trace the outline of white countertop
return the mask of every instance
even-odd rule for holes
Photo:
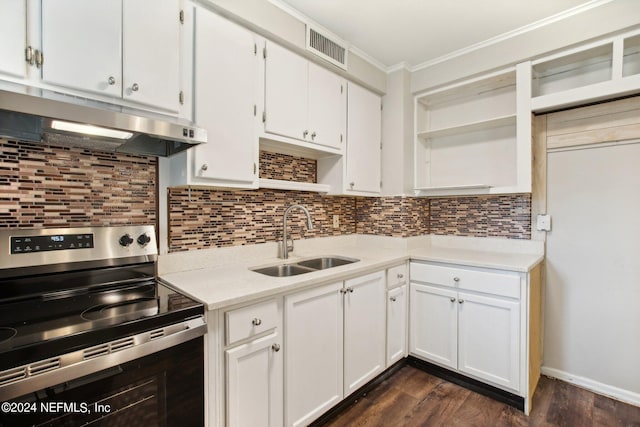
[[[272,243],[247,247],[224,248],[164,255],[159,258],[159,273],[162,280],[189,296],[204,303],[209,311],[269,296],[350,278],[377,271],[399,264],[409,259],[523,272],[527,272],[544,259],[542,242],[519,241],[511,242],[501,239],[456,238],[442,236],[426,236],[408,239],[358,235],[344,236],[296,241],[296,249],[286,262],[293,263],[308,258],[331,255],[355,258],[361,260],[351,264],[289,277],[271,277],[249,270],[253,268],[278,264],[285,262],[275,257],[276,245]]]

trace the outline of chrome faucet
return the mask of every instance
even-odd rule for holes
[[[288,259],[288,252],[293,250],[293,240],[290,248],[287,241],[287,215],[289,211],[296,208],[301,210],[305,213],[307,220],[307,226],[310,231],[314,228],[312,223],[310,214],[306,207],[296,204],[288,207],[285,211],[283,217],[283,239],[280,253],[279,257],[283,259]]]

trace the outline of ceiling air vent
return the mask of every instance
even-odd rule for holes
[[[307,25],[307,49],[315,54],[345,70],[347,69],[347,51],[346,46],[330,38]]]

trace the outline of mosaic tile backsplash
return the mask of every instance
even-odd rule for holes
[[[128,224],[156,224],[156,191],[155,186],[157,163],[156,158],[123,154],[90,152],[79,148],[61,147],[52,147],[45,144],[17,142],[0,139],[0,228],[27,227],[37,228],[44,227],[89,226]]]
[[[281,239],[282,215],[286,206],[297,203],[307,206],[312,214],[315,230],[307,231],[302,213],[293,211],[289,221],[291,234],[294,239],[358,233],[402,237],[435,234],[529,239],[531,235],[531,198],[528,194],[441,198],[429,199],[401,196],[376,198],[329,196],[305,192],[264,190],[242,191],[224,191],[209,189],[171,188],[169,192],[170,251],[182,251],[205,248],[262,243]],[[0,228],[88,226],[127,224],[155,224],[157,214],[156,180],[157,158],[111,153],[102,153],[67,147],[52,147],[44,144],[16,142],[0,139]],[[313,182],[316,174],[315,161],[261,152],[261,177]],[[339,215],[340,227],[333,229],[333,215]]]
[[[430,234],[483,237],[503,237],[517,239],[531,239],[531,194],[516,194],[514,195],[500,195],[465,197],[437,198],[430,200]]]
[[[314,229],[307,230],[304,214],[297,210],[291,211],[288,217],[288,229],[293,239],[350,234],[356,233],[356,208],[355,199],[350,197],[329,197],[307,192],[262,190],[242,191],[221,191],[202,189],[170,188],[169,193],[169,250],[174,252],[187,250],[261,243],[282,240],[282,219],[285,207],[294,204],[301,204],[308,208],[312,216]],[[338,215],[340,224],[339,228],[333,228],[333,215]]]
[[[309,183],[317,183],[317,162],[316,160],[275,153],[264,151],[260,151],[259,156],[259,178],[282,180]]]
[[[357,234],[368,234],[398,237],[408,237],[428,234],[429,214],[429,199],[399,196],[394,197],[362,198],[356,198],[357,215],[356,228]]]

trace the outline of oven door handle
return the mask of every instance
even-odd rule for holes
[[[6,370],[0,372],[0,401],[5,401],[46,388],[55,386],[65,382],[84,381],[84,377],[88,375],[99,374],[106,369],[112,368],[124,363],[161,351],[199,337],[206,333],[206,324],[203,317],[199,317],[135,335],[40,361]]]

